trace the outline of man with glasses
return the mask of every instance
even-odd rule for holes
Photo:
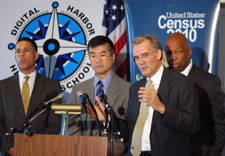
[[[44,102],[53,98],[61,92],[61,88],[59,82],[52,80],[41,75],[37,73],[35,63],[39,57],[37,50],[37,46],[35,42],[28,38],[20,38],[16,44],[15,59],[19,69],[19,72],[13,76],[6,79],[0,81],[0,152],[5,154],[9,148],[7,143],[8,141],[8,136],[6,136],[6,133],[10,133],[10,128],[15,128],[20,130],[20,132],[24,132],[23,128],[23,124],[28,116],[30,116],[36,109],[44,106]],[[33,133],[44,134],[59,134],[61,126],[61,116],[55,115],[50,109],[32,121],[31,126],[31,130]],[[14,143],[11,143],[9,153],[13,156],[15,153],[15,148],[11,146]],[[61,102],[60,100],[57,102]]]
[[[145,77],[131,86],[129,96],[128,108],[127,112],[128,116],[129,132],[129,151],[128,155],[139,156],[191,156],[190,151],[190,135],[195,134],[199,129],[198,106],[196,105],[197,101],[197,96],[195,88],[192,82],[179,73],[170,71],[162,66],[162,57],[163,53],[161,43],[157,37],[150,35],[144,35],[136,38],[132,43],[134,54],[134,60],[142,73]]]
[[[96,36],[89,41],[88,46],[88,52],[92,68],[95,72],[95,76],[90,79],[78,84],[73,87],[71,94],[71,98],[70,102],[75,104],[80,103],[79,98],[79,91],[87,94],[92,103],[93,103],[98,111],[98,107],[102,106],[102,102],[99,106],[100,101],[98,97],[101,94],[105,94],[108,102],[111,106],[117,118],[122,120],[125,119],[125,110],[127,109],[129,86],[130,88],[130,83],[120,78],[116,74],[113,70],[113,66],[116,58],[115,54],[115,50],[114,46],[112,42],[108,37],[104,36]],[[81,116],[74,116],[70,118],[69,129],[70,135],[80,135],[95,136],[99,134],[95,119],[91,120],[89,115],[87,121],[85,113],[82,113]],[[125,128],[117,127],[121,134],[127,133],[127,129]],[[94,118],[93,114],[90,116]],[[88,124],[85,122],[88,121]]]

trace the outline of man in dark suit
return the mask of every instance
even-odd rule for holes
[[[98,89],[98,82],[102,81],[103,85],[103,91],[107,98],[107,101],[115,114],[109,119],[114,122],[113,126],[114,132],[119,132],[124,139],[127,134],[127,128],[125,124],[122,124],[125,118],[128,100],[128,94],[130,86],[130,83],[119,77],[113,70],[113,66],[116,58],[115,54],[115,50],[114,46],[112,42],[108,37],[99,35],[91,39],[88,44],[88,52],[92,68],[95,72],[95,76],[90,79],[80,83],[73,87],[71,94],[71,98],[70,103],[74,103],[76,104],[80,103],[79,99],[79,95],[76,94],[80,91],[87,94],[91,102],[94,106],[98,114],[100,120],[105,121],[105,108],[97,95]],[[94,136],[99,135],[99,129],[96,123],[96,117],[89,105],[87,105],[89,112],[87,119],[85,112],[78,116],[71,117],[70,121],[69,128],[70,135],[81,135]],[[115,144],[115,156],[118,151],[119,144]],[[102,126],[102,130],[108,126],[104,125],[106,126]],[[109,128],[110,132],[112,130]],[[91,117],[95,119],[91,119]],[[95,104],[98,103],[98,105]]]
[[[52,80],[40,75],[36,72],[36,68],[35,61],[38,59],[39,55],[37,51],[37,47],[36,43],[32,40],[28,38],[19,39],[16,46],[15,59],[19,69],[19,72],[13,76],[6,79],[0,81],[0,150],[4,155],[7,149],[8,136],[6,136],[6,133],[10,133],[11,128],[21,129],[26,118],[34,112],[38,108],[44,105],[45,100],[49,100],[57,95],[61,92],[61,88],[58,82],[54,80]],[[31,122],[31,129],[34,133],[43,134],[59,134],[61,125],[61,116],[56,115],[50,110],[48,110]],[[23,79],[27,76],[30,78],[27,80],[29,88],[27,94],[25,98],[29,97],[28,103],[27,107],[22,96],[23,89],[23,85],[26,80]],[[15,148],[11,146],[9,152],[11,155],[15,155]]]
[[[208,73],[196,66],[193,62],[191,58],[192,54],[192,50],[189,46],[188,41],[184,35],[180,33],[175,33],[168,37],[167,44],[167,48],[166,53],[169,64],[171,68],[176,71],[180,72],[189,78],[195,83],[198,94],[199,103],[200,119],[200,129],[198,133],[192,137],[192,156],[220,156],[225,142],[225,122],[224,105],[225,95],[221,88],[221,83],[219,78],[212,74]]]
[[[145,77],[132,85],[129,94],[128,113],[130,142],[129,155],[137,156],[141,155],[154,156],[190,156],[190,135],[195,134],[199,129],[198,106],[196,105],[197,101],[197,96],[195,88],[192,82],[179,73],[170,71],[162,66],[162,47],[158,38],[150,35],[144,35],[136,38],[132,43],[134,54],[133,59]],[[145,120],[139,120],[143,113],[147,114]],[[151,87],[145,86],[147,81],[152,81]],[[142,132],[142,135],[138,138],[135,136]],[[140,122],[143,122],[142,127],[138,126]],[[148,113],[145,113],[146,109]]]

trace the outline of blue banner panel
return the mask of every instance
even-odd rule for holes
[[[218,28],[219,4],[219,0],[166,0],[138,0],[140,1],[132,0],[127,0],[126,3],[127,18],[128,32],[128,38],[129,48],[131,60],[131,81],[134,82],[138,80],[141,75],[139,70],[132,60],[133,54],[131,43],[134,38],[140,35],[149,34],[155,35],[159,37],[164,48],[169,35],[175,32],[181,32],[188,38],[190,45],[193,50],[193,55],[192,57],[195,63],[200,67],[212,73],[217,74],[218,72]]]

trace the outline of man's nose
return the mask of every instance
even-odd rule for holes
[[[177,54],[172,52],[170,57],[172,60],[176,60],[177,58]]]

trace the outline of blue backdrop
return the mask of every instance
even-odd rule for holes
[[[159,37],[163,46],[165,46],[166,40],[169,35],[175,32],[180,32],[184,34],[189,40],[190,45],[193,50],[193,60],[198,66],[215,74],[219,73],[218,72],[218,39],[218,23],[219,9],[220,5],[218,0],[137,0],[127,0],[126,3],[127,23],[128,27],[128,38],[130,57],[130,64],[131,82],[135,82],[140,75],[141,75],[139,70],[132,60],[133,54],[131,43],[134,38],[140,35],[147,34],[153,34]]]

